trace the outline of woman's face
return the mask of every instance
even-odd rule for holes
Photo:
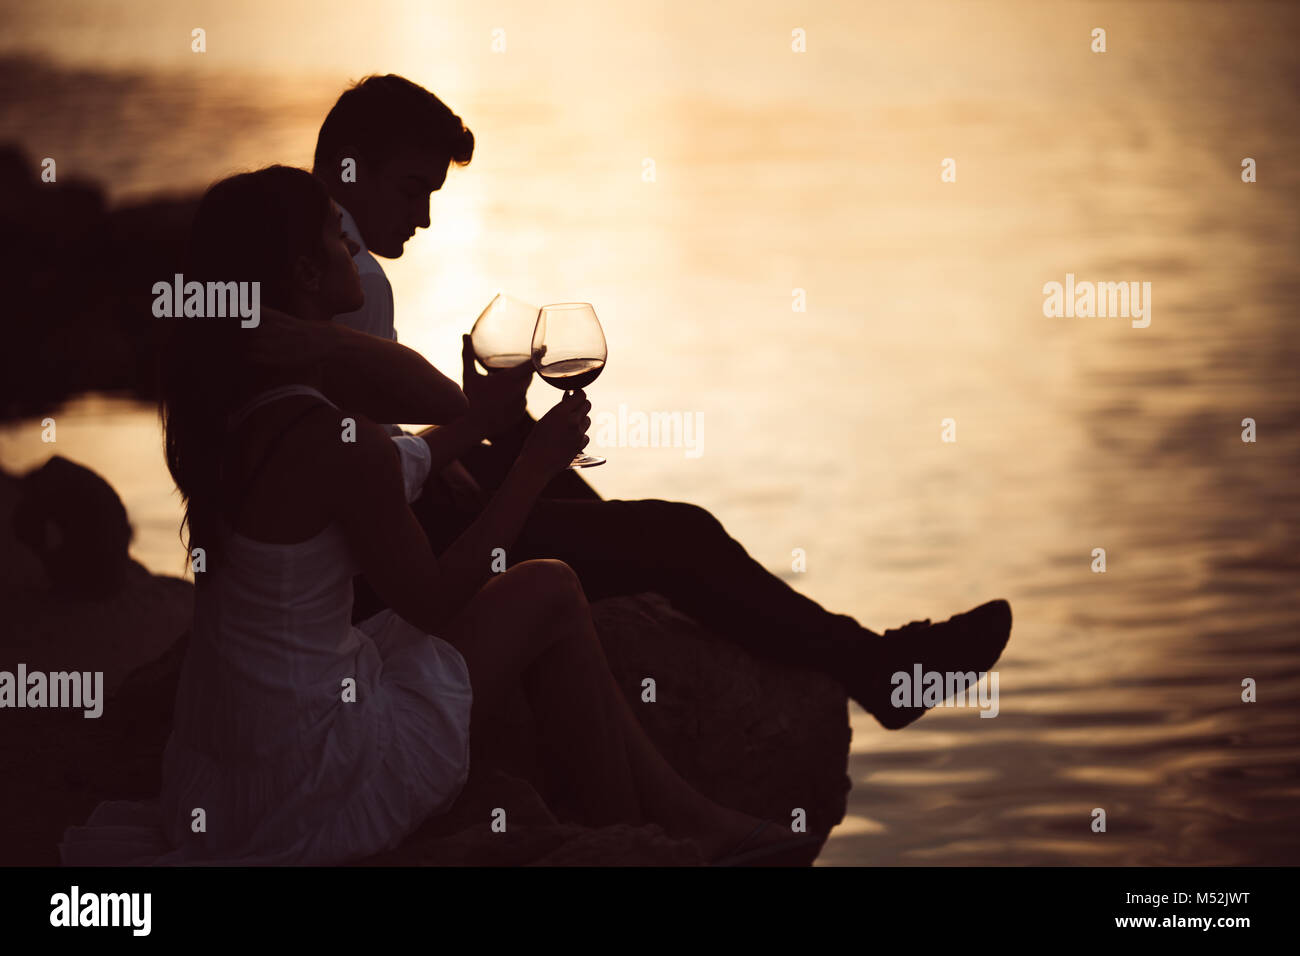
[[[361,249],[359,245],[344,233],[342,225],[342,214],[336,204],[330,200],[330,213],[326,220],[322,237],[326,260],[320,291],[322,309],[331,316],[354,311],[361,308],[364,303],[364,297],[353,255]]]

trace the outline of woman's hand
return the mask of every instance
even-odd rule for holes
[[[567,468],[575,456],[584,449],[590,440],[586,433],[590,425],[589,412],[592,406],[581,389],[566,395],[536,423],[523,445],[517,463],[535,471],[548,481]]]
[[[491,438],[518,424],[526,413],[526,392],[532,376],[532,364],[528,362],[516,367],[496,370],[487,374],[479,374],[475,366],[475,358],[470,336],[466,333],[463,337],[463,391],[469,403],[469,415],[485,436]]]

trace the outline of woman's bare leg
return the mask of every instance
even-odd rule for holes
[[[459,649],[469,666],[476,711],[490,715],[521,676],[541,730],[549,769],[565,799],[588,824],[657,822],[671,834],[697,840],[708,857],[732,845],[751,830],[757,819],[719,806],[698,793],[662,758],[638,722],[610,672],[577,577],[563,562],[530,560],[512,568],[486,585],[442,636]]]
[[[581,593],[574,575],[561,561],[526,561],[491,579],[440,636],[452,643],[466,660],[474,696],[470,730],[493,726],[491,718],[507,704],[506,694],[517,693],[521,682],[531,702],[545,752],[548,780],[581,780],[583,785],[572,789],[585,793],[592,824],[642,821],[640,801],[627,759],[620,727],[609,713],[608,702],[590,691],[592,675],[579,667],[569,672],[567,646],[573,634],[573,610]]]

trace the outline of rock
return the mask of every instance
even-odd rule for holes
[[[846,774],[850,733],[845,691],[818,673],[786,669],[751,657],[742,649],[712,635],[656,594],[646,594],[597,601],[592,610],[612,671],[653,741],[689,782],[718,802],[757,815],[788,821],[794,808],[806,811],[809,831],[827,832],[843,818],[850,782]],[[519,694],[519,706],[497,718],[511,730],[518,749],[494,757],[493,766],[472,768],[470,782],[451,811],[426,821],[395,850],[360,861],[359,865],[699,865],[704,861],[696,844],[670,837],[658,825],[591,828],[558,821],[527,777],[535,768],[533,719]],[[53,848],[66,825],[83,822],[100,799],[145,799],[158,794],[161,755],[169,731],[174,695],[186,643],[182,638],[158,660],[130,675],[99,721],[40,724],[47,739],[10,757],[45,769],[21,776],[20,793],[6,791],[0,821],[25,816],[24,829],[40,832],[39,842],[23,838],[28,857],[0,862],[49,864],[58,860]],[[492,833],[488,825],[493,807],[507,808],[508,832]],[[657,682],[657,701],[641,702],[641,680],[649,676]],[[76,767],[80,780],[67,780],[65,770]],[[32,791],[31,780],[48,789]]]
[[[13,509],[12,522],[15,534],[40,560],[58,597],[76,600],[106,599],[121,591],[131,565],[129,547],[133,534],[125,508],[111,485],[92,470],[56,455],[40,467],[32,470],[20,480],[19,498]]]
[[[761,817],[790,822],[793,807],[806,810],[808,832],[827,832],[842,820],[851,783],[846,773],[851,735],[846,693],[840,684],[818,671],[794,669],[757,659],[732,642],[713,635],[658,594],[648,593],[593,604],[593,615],[613,673],[660,752],[694,786],[716,802]],[[641,703],[641,683],[646,676],[656,680],[657,702]]]
[[[103,671],[105,693],[113,694],[129,673],[164,654],[191,625],[194,586],[182,579],[153,574],[128,556],[129,524],[115,491],[94,472],[57,457],[22,479],[0,472],[0,661],[0,665],[25,663],[31,671]],[[49,553],[38,554],[8,530],[32,524],[22,534],[36,536],[39,545],[47,541],[51,522],[64,541]]]
[[[808,831],[826,833],[843,819],[851,782],[846,774],[851,733],[845,692],[839,684],[818,672],[793,670],[755,659],[743,649],[710,633],[656,593],[646,593],[594,602],[593,615],[611,670],[645,729],[665,758],[687,781],[715,802],[761,817],[788,822],[795,807],[805,810]],[[659,826],[586,828],[534,818],[535,790],[512,773],[535,773],[532,717],[523,706],[500,718],[520,745],[517,751],[499,756],[509,771],[491,770],[475,791],[468,790],[444,819],[430,820],[395,851],[367,860],[367,864],[475,864],[493,861],[547,865],[700,865],[703,861],[695,844],[668,837]],[[507,807],[508,820],[525,823],[517,833],[493,834],[485,824],[493,807]],[[657,701],[642,703],[642,679],[655,679]],[[524,808],[525,820],[519,821],[515,808]]]
[[[103,600],[74,600],[56,593],[39,558],[10,532],[23,480],[0,471],[0,669],[12,670],[21,661],[32,671],[103,671],[106,703],[102,717],[88,720],[80,710],[0,710],[4,729],[0,739],[0,865],[58,865],[56,843],[69,822],[82,822],[105,795],[146,796],[158,794],[162,745],[153,745],[160,735],[165,743],[173,701],[158,699],[166,694],[167,679],[154,681],[155,695],[129,694],[132,705],[119,711],[113,697],[129,673],[161,656],[171,668],[180,662],[167,653],[191,624],[193,585],[181,579],[153,575],[129,558],[115,594]],[[176,677],[169,677],[172,695]]]
[[[13,144],[0,144],[0,274],[8,299],[0,324],[7,348],[0,350],[0,418],[11,419],[46,413],[71,396],[88,391],[120,392],[147,399],[156,397],[158,347],[171,325],[152,316],[152,285],[181,271],[198,196],[162,197],[110,209],[101,186],[61,174],[55,183],[38,180],[39,165]]]
[[[703,862],[698,848],[689,841],[671,839],[659,826],[612,826],[595,829],[557,821],[533,786],[526,780],[495,770],[474,774],[454,807],[446,814],[429,820],[394,851],[377,855],[357,864],[367,866],[399,866],[640,865],[698,865]],[[493,809],[506,807],[508,827],[505,833],[492,833],[489,823]]]

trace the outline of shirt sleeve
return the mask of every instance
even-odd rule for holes
[[[408,504],[418,499],[430,474],[432,465],[429,447],[419,436],[402,433],[391,437],[399,453]]]

